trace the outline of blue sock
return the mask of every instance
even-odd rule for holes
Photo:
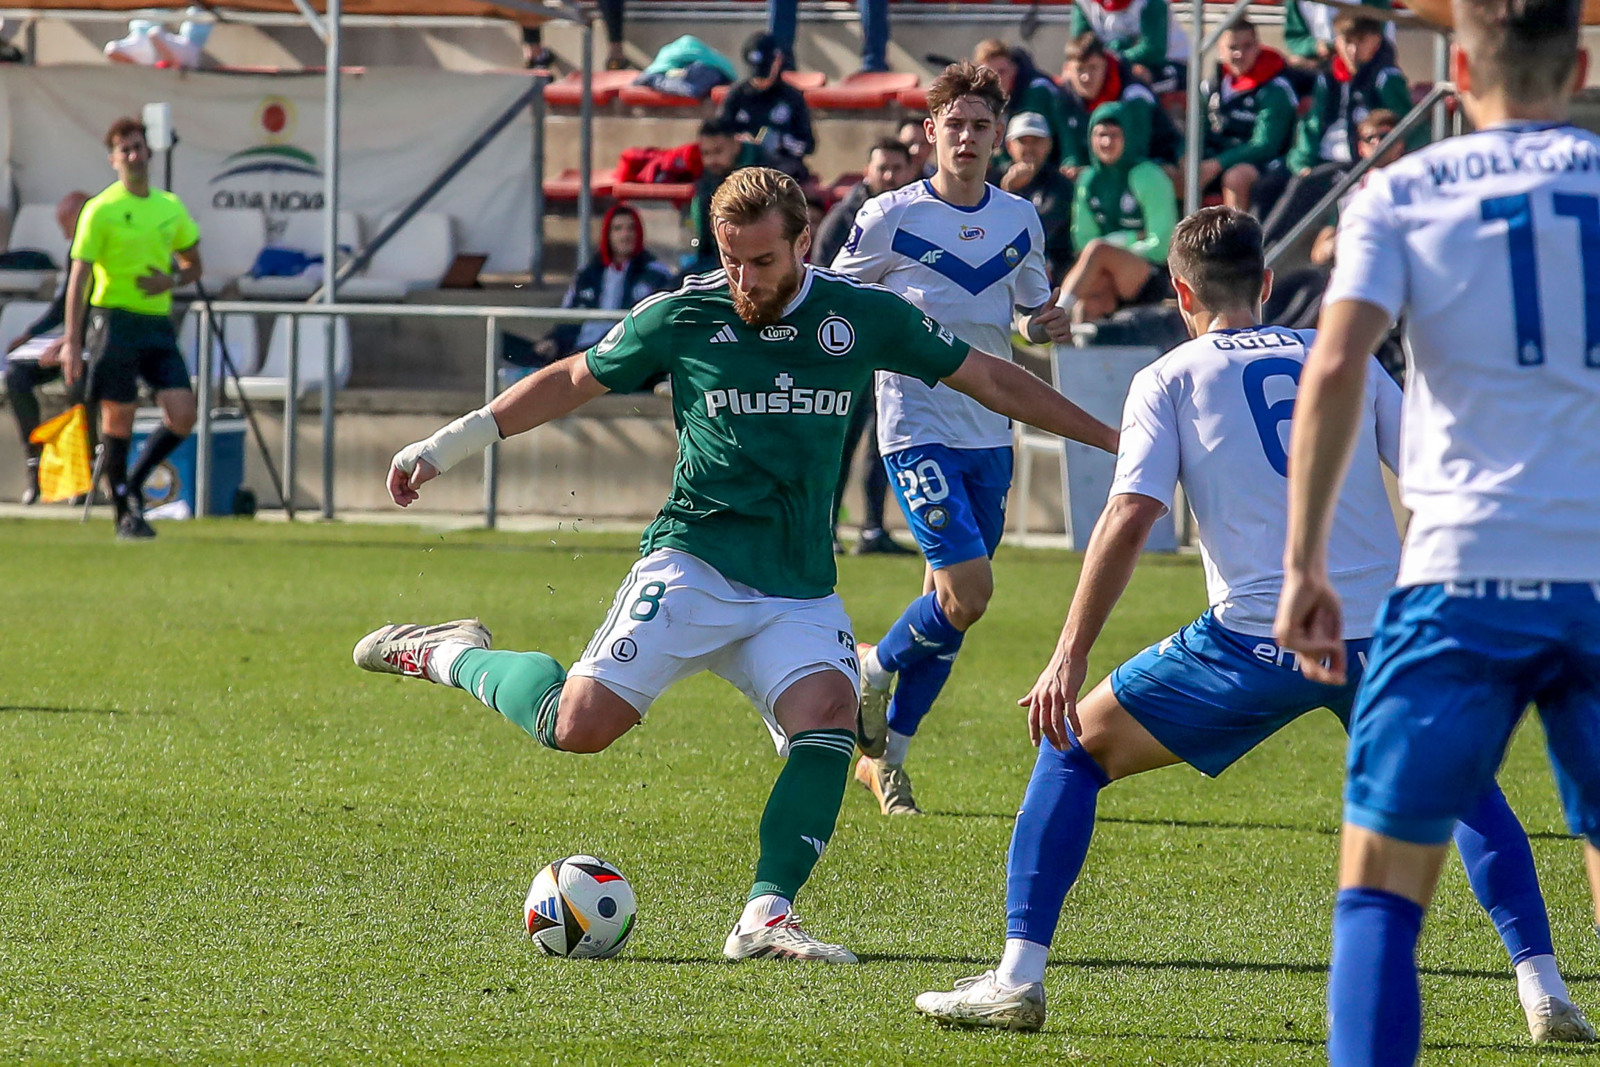
[[[1453,836],[1474,894],[1492,919],[1511,957],[1513,967],[1527,958],[1554,953],[1548,918],[1528,839],[1517,817],[1496,784],[1483,797],[1471,815],[1459,823]]]
[[[950,623],[938,604],[936,592],[930,592],[911,602],[877,645],[877,657],[882,668],[900,674],[913,664],[941,653],[954,651],[959,648],[964,635]]]
[[[887,714],[888,727],[897,733],[907,736],[914,736],[920,723],[931,708],[951,674],[960,643],[959,636],[954,648],[917,661],[900,671]]]
[[[1333,919],[1333,944],[1328,993],[1330,1028],[1328,1051],[1330,1067],[1413,1067],[1420,1051],[1422,1018],[1421,996],[1415,955],[1424,915],[1422,906],[1395,894],[1372,888],[1352,888],[1339,891]]]
[[[1110,782],[1105,773],[1074,739],[1065,751],[1058,750],[1044,737],[1014,828],[1007,860],[1007,936],[1046,945],[1051,942],[1066,895],[1080,873],[1092,838],[1098,792]]]

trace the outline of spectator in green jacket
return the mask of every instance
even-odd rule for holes
[[[1209,119],[1200,171],[1200,185],[1203,191],[1219,181],[1225,205],[1241,211],[1250,210],[1255,182],[1270,168],[1282,169],[1294,132],[1298,100],[1283,74],[1287,66],[1282,54],[1261,44],[1254,25],[1241,16],[1220,38],[1218,78],[1205,87]]]
[[[1061,146],[1066,136],[1065,119],[1059,86],[1036,68],[1025,50],[1015,49],[998,39],[986,39],[976,46],[972,60],[973,64],[994,70],[1008,99],[1000,119],[1004,124],[1017,114],[1032,113],[1043,117],[1049,128],[1052,143],[1050,164],[1058,168],[1061,164]],[[991,180],[997,182],[1013,162],[1003,144],[996,152],[991,162]]]
[[[1124,110],[1122,122],[1126,130],[1131,123],[1143,126],[1142,141],[1149,145],[1148,157],[1166,165],[1178,166],[1182,152],[1182,135],[1157,100],[1151,88],[1135,78],[1128,60],[1107,51],[1103,43],[1090,31],[1071,40],[1066,47],[1062,78],[1064,125],[1061,153],[1063,172],[1073,178],[1093,160],[1088,141],[1089,117],[1102,103],[1119,102],[1132,105]]]
[[[1075,38],[1090,31],[1114,54],[1128,61],[1135,77],[1151,87],[1158,96],[1184,90],[1187,75],[1188,39],[1182,27],[1171,22],[1168,0],[1076,0],[1069,33]]]
[[[770,157],[760,145],[739,139],[736,126],[721,117],[704,120],[697,131],[697,143],[703,168],[688,209],[691,249],[682,260],[685,275],[721,269],[721,261],[712,232],[709,206],[711,198],[730,173],[745,166],[770,166]]]
[[[1260,189],[1258,196],[1260,203],[1277,203],[1262,225],[1269,244],[1281,239],[1337,182],[1359,156],[1357,149],[1359,123],[1372,111],[1381,108],[1404,116],[1411,108],[1410,88],[1395,61],[1394,46],[1384,37],[1383,22],[1346,9],[1335,18],[1335,56],[1329,68],[1319,74],[1310,109],[1302,120],[1287,161],[1288,178],[1280,200],[1275,190]],[[1405,142],[1410,152],[1428,141],[1427,127],[1419,124]]]
[[[1141,122],[1125,122],[1129,105],[1120,102],[1101,105],[1092,113],[1090,136],[1093,161],[1076,182],[1072,235],[1080,254],[1063,282],[1059,304],[1081,322],[1105,318],[1120,307],[1161,302],[1172,295],[1165,261],[1171,236],[1178,215],[1176,197],[1171,181],[1159,164],[1145,158],[1144,128]]]
[[[1289,70],[1286,74],[1298,95],[1310,95],[1317,73],[1333,60],[1335,36],[1333,23],[1339,9],[1311,0],[1284,0],[1284,32]],[[1365,6],[1386,11],[1393,9],[1391,0],[1358,0]],[[1387,32],[1388,39],[1393,40],[1392,32]]]

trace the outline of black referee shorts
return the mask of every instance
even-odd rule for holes
[[[178,347],[175,330],[169,316],[140,314],[121,309],[90,307],[86,340],[88,360],[88,396],[91,401],[105,400],[122,403],[134,403],[138,397],[138,381],[141,377],[155,393],[170,389],[191,389],[190,377]]]

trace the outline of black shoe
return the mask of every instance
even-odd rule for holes
[[[154,539],[156,535],[155,531],[141,516],[130,510],[122,515],[117,521],[116,528],[116,536],[118,540],[139,541]]]
[[[41,494],[36,472],[30,471],[28,483],[21,497],[21,504],[25,506],[32,506],[39,501]]]
[[[852,555],[881,554],[903,556],[916,555],[914,551],[894,541],[887,531],[880,529],[863,531],[852,551]]]

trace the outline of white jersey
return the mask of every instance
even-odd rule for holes
[[[1253,636],[1271,636],[1283,577],[1281,560],[1287,533],[1287,451],[1291,417],[1302,366],[1314,332],[1266,326],[1211,332],[1174,349],[1136,374],[1126,401],[1112,494],[1137,493],[1172,506],[1175,485],[1181,483],[1196,517],[1209,598],[1215,618],[1230,630]],[[1345,606],[1345,640],[1371,636],[1379,606],[1393,584],[1401,545],[1379,464],[1394,466],[1400,433],[1401,391],[1374,359],[1370,361],[1361,425],[1347,482],[1335,512],[1329,552],[1330,577]]]
[[[1374,173],[1340,219],[1336,266],[1324,303],[1361,300],[1404,318],[1409,373],[1400,472],[1403,502],[1413,511],[1398,578],[1401,586],[1481,579],[1600,581],[1600,304],[1600,137],[1572,127],[1519,123],[1442,141]]]
[[[899,294],[977,350],[1009,360],[1015,309],[1037,309],[1051,297],[1040,217],[1031,202],[989,185],[977,207],[959,207],[941,199],[927,180],[870,199],[858,212],[851,233],[832,266],[860,280],[881,284]],[[877,377],[879,449],[885,455],[916,445],[936,444],[965,449],[1007,447],[1013,443],[1009,420],[941,383],[932,387],[915,378],[880,371]]]

